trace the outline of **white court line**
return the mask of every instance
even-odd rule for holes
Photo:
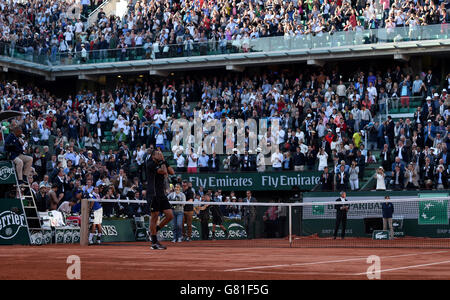
[[[276,265],[262,266],[243,268],[232,269],[224,270],[224,272],[246,271],[251,270],[261,269],[274,268],[286,267],[295,266],[316,265],[319,264],[336,263],[361,260],[366,260],[368,256],[363,256],[365,257],[360,257],[348,259],[339,260],[323,261],[316,262],[300,263],[292,264]],[[380,257],[383,258],[393,258],[409,256],[424,255],[432,254],[445,253],[450,252],[448,251],[434,251],[436,252],[431,252],[417,253],[398,255]]]
[[[375,273],[379,273],[393,271],[405,269],[417,268],[436,265],[442,264],[446,264],[450,263],[450,260],[446,261],[444,261],[432,263],[416,265],[407,266],[395,268],[374,271]],[[353,274],[351,274],[356,276],[361,275],[367,275],[367,272],[362,273]]]
[[[355,274],[342,273],[330,272],[277,272],[257,271],[244,271],[242,272],[249,273],[253,273],[269,275],[293,275],[291,276],[300,275],[318,275],[325,276],[323,275],[336,276],[350,276]]]

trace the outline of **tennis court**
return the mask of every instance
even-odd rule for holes
[[[254,241],[253,247],[240,247],[231,241],[219,241],[192,242],[188,244],[198,243],[193,247],[184,243],[175,244],[165,242],[169,249],[162,251],[149,250],[149,243],[143,242],[104,244],[100,246],[83,247],[78,245],[12,246],[0,246],[0,279],[65,279],[68,266],[67,259],[70,255],[79,255],[81,262],[81,279],[120,279],[225,280],[291,280],[314,279],[367,279],[367,271],[370,265],[367,261],[368,256],[376,255],[380,257],[381,267],[381,279],[450,279],[450,249],[384,248],[288,248],[283,240],[279,240],[280,247],[276,247],[277,241],[270,241],[271,247],[263,247],[268,242],[260,240],[262,247],[258,247],[258,241]],[[210,246],[216,242],[215,248]]]

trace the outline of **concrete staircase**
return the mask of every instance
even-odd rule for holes
[[[393,109],[391,103],[389,106],[389,115],[391,115],[392,119],[395,121],[401,118],[403,119],[408,118],[412,118],[417,109],[417,107],[422,106],[423,102],[422,97],[410,97],[410,102],[409,109],[407,108],[401,108],[401,102],[399,99],[398,104],[398,108]],[[386,114],[381,114],[384,115]]]
[[[127,0],[109,0],[104,2],[93,11],[90,13],[87,22],[89,26],[95,24],[95,22],[97,22],[98,17],[97,17],[99,12],[102,8],[107,17],[111,16],[112,15],[118,16],[122,18],[127,12],[128,11]]]
[[[72,19],[75,20],[80,18],[81,16],[81,5],[80,0],[75,0],[73,4],[67,9],[67,15],[68,19]]]

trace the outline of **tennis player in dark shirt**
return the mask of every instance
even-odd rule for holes
[[[150,225],[151,243],[152,241],[151,249],[158,250],[163,250],[167,248],[160,244],[157,238],[157,231],[159,230],[169,223],[173,218],[173,214],[172,207],[166,195],[165,188],[165,178],[169,175],[173,175],[174,171],[165,160],[162,152],[158,150],[154,150],[150,158],[147,162],[147,177],[148,181],[147,185],[147,201],[150,207],[151,215]],[[161,212],[166,216],[159,225],[157,225],[158,217]]]
[[[210,206],[210,210],[212,215],[212,225],[213,223],[212,232],[212,239],[215,240],[216,225],[217,226],[218,226],[222,229],[224,233],[226,238],[230,237],[229,236],[229,234],[227,230],[223,225],[224,217],[221,210],[220,211],[220,207],[215,205]]]

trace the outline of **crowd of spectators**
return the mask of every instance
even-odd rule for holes
[[[145,199],[145,162],[153,148],[158,147],[165,151],[167,160],[173,155],[178,172],[259,171],[323,171],[322,190],[358,189],[367,165],[374,164],[383,168],[385,188],[446,188],[449,175],[447,152],[449,140],[448,110],[450,74],[441,79],[432,71],[413,73],[409,65],[390,69],[353,73],[346,79],[337,71],[313,70],[291,73],[261,72],[256,75],[229,73],[219,77],[185,77],[175,80],[163,79],[154,83],[146,82],[129,85],[120,82],[114,90],[82,91],[61,98],[53,96],[51,92],[34,86],[21,86],[17,81],[0,83],[0,109],[22,111],[25,116],[11,122],[21,127],[24,135],[26,154],[33,157],[34,176],[30,179],[36,189],[47,188],[42,197],[50,197],[50,209],[73,198],[77,190],[98,193],[101,197]],[[253,154],[247,142],[243,152],[219,158],[204,154],[194,145],[184,145],[182,150],[172,155],[171,139],[176,134],[170,130],[174,118],[192,121],[194,117],[204,121],[214,118],[224,122],[227,118],[265,120],[269,123],[276,118],[281,123],[279,132],[269,133],[266,142],[270,145],[277,144],[279,150],[269,157],[270,165],[264,164],[260,154]],[[422,103],[413,117],[393,121],[390,116],[386,119],[383,106],[399,101],[406,107],[414,94]],[[8,136],[11,124],[7,122],[1,125],[4,136]],[[104,149],[109,132],[113,148]],[[114,213],[127,214],[124,207],[117,207]],[[111,215],[113,207],[105,205],[105,214]],[[190,102],[198,105],[191,108]]]
[[[391,1],[387,0],[371,1],[363,0],[283,1],[277,0],[259,1],[231,1],[227,0],[197,1],[188,0],[178,1],[130,1],[127,14],[122,17],[113,15],[107,16],[101,8],[93,25],[72,17],[67,11],[72,2],[61,0],[46,1],[36,0],[21,2],[1,0],[0,5],[0,41],[2,54],[8,51],[19,51],[33,57],[39,57],[42,63],[54,63],[60,59],[72,58],[75,53],[78,60],[114,58],[121,59],[138,57],[155,58],[163,56],[191,55],[193,51],[205,54],[209,51],[220,51],[225,54],[237,49],[241,51],[250,51],[250,40],[271,36],[298,37],[310,34],[317,35],[339,31],[361,31],[365,29],[387,28],[391,31],[396,28],[408,27],[412,30],[420,26],[449,23],[449,1],[425,0],[413,1],[399,0]],[[83,12],[88,5],[84,4],[87,0],[83,0]],[[94,51],[92,55],[88,56],[88,51]]]

